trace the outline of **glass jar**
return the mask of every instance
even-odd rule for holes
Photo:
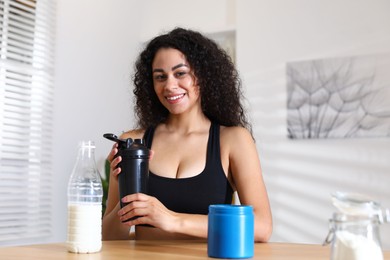
[[[341,213],[334,213],[329,226],[329,232],[326,243],[331,243],[331,260],[364,260],[368,259],[373,260],[383,260],[383,255],[380,238],[379,227],[380,224],[378,215],[349,215]]]
[[[324,244],[331,244],[331,260],[361,260],[365,259],[376,260],[383,260],[383,254],[381,246],[380,233],[380,226],[381,224],[390,222],[390,214],[389,209],[382,208],[380,203],[365,195],[356,193],[340,192],[336,192],[332,194],[332,203],[338,211],[334,213],[329,225],[329,232]]]

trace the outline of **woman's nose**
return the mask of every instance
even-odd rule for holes
[[[176,79],[173,75],[169,75],[167,78],[165,86],[166,89],[176,89],[178,87],[178,83]]]

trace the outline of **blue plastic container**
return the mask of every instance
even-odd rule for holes
[[[252,206],[234,205],[209,205],[208,226],[208,256],[216,258],[250,258],[254,256],[254,215]]]

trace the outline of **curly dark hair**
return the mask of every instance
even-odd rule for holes
[[[150,41],[145,48],[140,54],[135,64],[135,73],[133,79],[135,88],[133,92],[135,95],[135,115],[138,119],[137,125],[144,129],[150,126],[155,126],[167,119],[169,112],[160,102],[154,90],[152,72],[152,63],[157,51],[162,48],[171,48],[176,49],[184,54],[197,79],[200,88],[201,102],[201,106],[204,113],[210,120],[225,126],[241,126],[247,128],[252,134],[252,130],[242,103],[243,97],[239,75],[229,55],[212,40],[195,31],[181,28],[177,28],[165,34],[158,36]]]

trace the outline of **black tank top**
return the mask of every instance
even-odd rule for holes
[[[207,155],[205,168],[201,173],[195,176],[187,178],[170,178],[159,176],[149,171],[148,194],[155,197],[169,209],[179,213],[204,214],[208,214],[208,206],[212,204],[231,204],[232,200],[233,190],[222,168],[220,153],[220,128],[218,124],[212,123],[210,128],[207,149]],[[150,150],[152,143],[155,128],[151,127],[147,129],[144,135],[146,145]]]

